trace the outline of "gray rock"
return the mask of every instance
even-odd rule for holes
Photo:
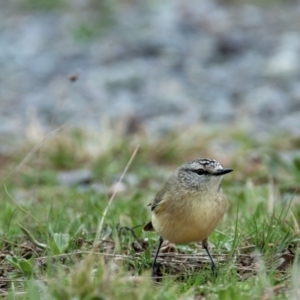
[[[175,0],[148,4],[139,2],[115,8],[118,16],[115,24],[105,28],[94,23],[95,12],[79,1],[68,1],[69,9],[52,11],[23,11],[6,1],[0,1],[0,140],[6,142],[8,136],[23,137],[36,125],[40,126],[41,132],[49,132],[62,125],[89,130],[98,130],[105,119],[114,124],[126,123],[128,119],[138,120],[138,127],[150,135],[160,135],[171,130],[201,124],[202,128],[211,129],[213,125],[228,128],[235,126],[257,137],[265,137],[277,128],[288,132],[298,124],[296,115],[299,110],[300,54],[300,36],[298,32],[300,7],[296,1],[287,4],[283,1],[276,6],[263,7],[250,5],[227,5],[219,1]],[[76,32],[84,25],[92,24],[94,38],[83,42],[77,39]],[[79,74],[77,81],[69,82],[68,75],[75,72]],[[32,121],[32,111],[34,111],[37,122]]]
[[[297,111],[284,116],[283,117],[277,125],[279,130],[284,131],[282,132],[287,132],[290,134],[291,134],[296,137],[296,136],[300,136],[300,111]]]
[[[75,185],[90,184],[92,180],[92,173],[90,170],[82,169],[81,170],[77,170],[65,172],[59,172],[58,175],[58,182],[59,184],[68,186]]]
[[[275,52],[266,63],[265,73],[267,76],[278,77],[290,77],[300,73],[300,32],[287,32],[280,38],[277,49],[276,48]]]

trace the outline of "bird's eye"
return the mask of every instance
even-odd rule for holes
[[[203,175],[208,173],[208,172],[202,169],[201,169],[194,170],[195,173],[199,175]]]

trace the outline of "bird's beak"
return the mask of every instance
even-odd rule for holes
[[[228,169],[224,169],[218,170],[211,175],[217,176],[221,176],[224,175],[233,171],[233,169],[226,168]]]

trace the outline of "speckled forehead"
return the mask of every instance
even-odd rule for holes
[[[218,162],[214,160],[210,159],[203,159],[199,160],[191,162],[191,168],[195,169],[198,168],[200,163],[204,168],[211,169],[223,169],[222,165]]]

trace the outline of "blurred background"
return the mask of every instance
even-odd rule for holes
[[[51,299],[151,299],[281,299],[299,299],[297,259],[299,251],[300,225],[300,0],[0,0],[0,295],[12,291],[10,299],[39,299],[52,292]],[[213,253],[218,253],[217,259],[223,266],[217,280],[201,272],[208,255],[200,262],[200,277],[188,279],[187,256],[183,256],[182,279],[177,287],[169,279],[151,289],[143,281],[130,280],[133,274],[139,275],[150,268],[157,241],[157,235],[142,232],[142,224],[151,219],[149,204],[174,169],[189,159],[197,157],[211,157],[235,171],[223,179],[222,186],[229,200],[228,210],[218,229],[210,238]],[[197,253],[199,249],[193,246],[179,246],[179,253]],[[90,260],[96,250],[110,258]],[[125,273],[110,263],[112,256]],[[192,258],[191,273],[197,270]],[[165,260],[179,265],[180,260]],[[93,254],[81,261],[92,250]]]
[[[62,126],[97,131],[107,123],[126,135],[140,131],[150,137],[161,136],[169,132],[199,126],[204,130],[237,129],[247,133],[256,139],[262,140],[275,132],[280,132],[296,137],[300,136],[300,7],[299,1],[193,0],[146,1],[138,0],[12,0],[0,2],[0,141],[2,150],[13,140],[37,139]]]

